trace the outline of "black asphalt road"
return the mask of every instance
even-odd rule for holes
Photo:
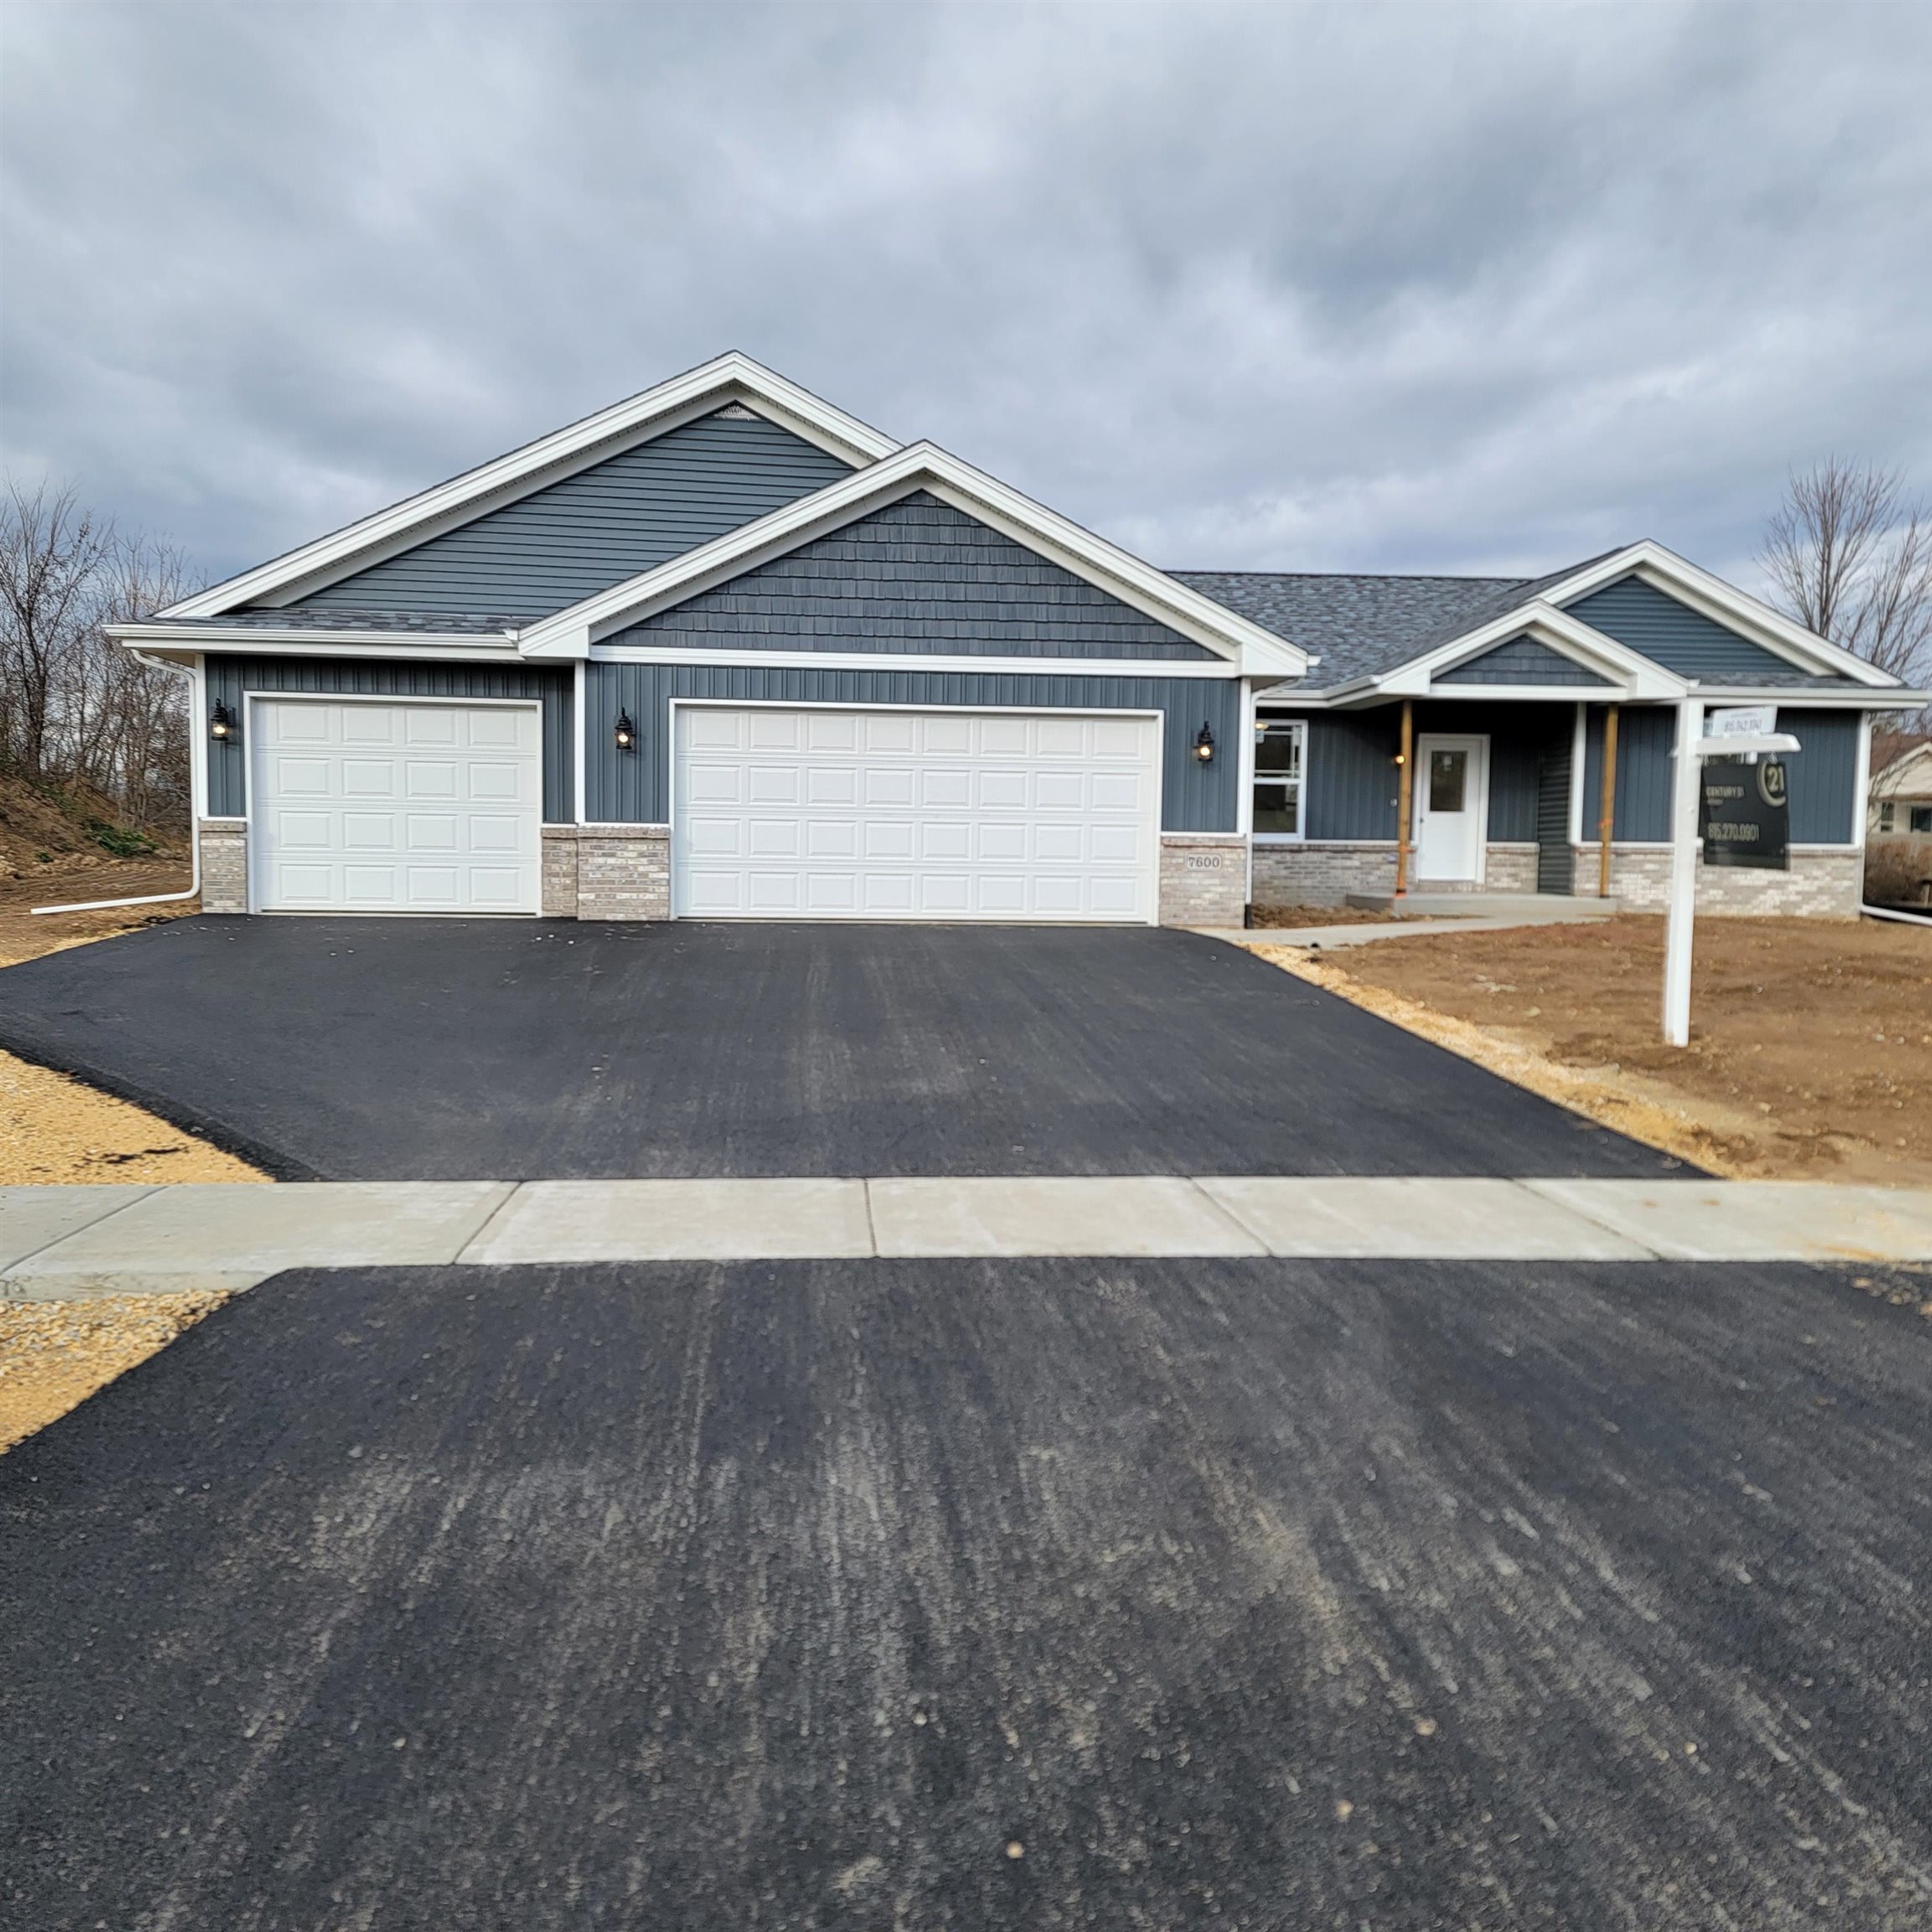
[[[26,1928],[845,1929],[1397,1928],[1914,1929],[1932,1923],[1932,1325],[1806,1268],[1187,1261],[749,1265],[289,1275],[244,1297],[0,1464],[0,1924]]]
[[[640,925],[381,919],[195,918],[47,957],[0,973],[0,1046],[84,1076],[294,1178],[351,1180],[932,1174],[1244,1173],[1649,1176],[1685,1169],[1222,943],[1180,932],[967,927]]]

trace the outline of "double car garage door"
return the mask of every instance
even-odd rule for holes
[[[1156,908],[1160,720],[1123,714],[693,707],[676,708],[673,751],[673,908],[681,917],[1150,922]],[[535,912],[541,904],[541,727],[535,706],[256,699],[252,704],[252,875],[261,910]]]

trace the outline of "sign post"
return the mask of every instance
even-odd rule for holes
[[[1698,852],[1701,834],[1705,864],[1788,869],[1788,817],[1783,765],[1758,766],[1761,756],[1800,750],[1797,738],[1777,731],[1774,706],[1725,708],[1711,712],[1707,735],[1702,701],[1687,698],[1679,703],[1671,802],[1672,860],[1667,917],[1663,1022],[1664,1039],[1674,1046],[1688,1045]]]

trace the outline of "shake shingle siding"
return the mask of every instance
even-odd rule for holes
[[[778,425],[755,416],[714,414],[676,428],[304,597],[297,608],[324,606],[395,613],[503,612],[528,621],[563,609],[849,475],[850,466]]]
[[[1603,686],[1607,681],[1566,656],[1535,640],[1525,637],[1512,640],[1432,678],[1438,685],[1555,685],[1568,687]]]
[[[986,525],[922,491],[605,640],[610,644],[698,650],[817,650],[927,654],[1214,661],[1212,652]]]

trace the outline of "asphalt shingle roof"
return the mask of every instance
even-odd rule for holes
[[[280,608],[255,608],[194,621],[199,626],[250,629],[290,629],[323,632],[361,631],[457,635],[497,635],[522,628],[531,621],[527,616],[485,613],[406,612],[335,606],[290,606]]]
[[[1325,688],[1383,673],[1522,605],[1597,560],[1592,558],[1537,578],[1509,578],[1173,571],[1168,574],[1318,657],[1321,662],[1306,680],[1307,688]]]

